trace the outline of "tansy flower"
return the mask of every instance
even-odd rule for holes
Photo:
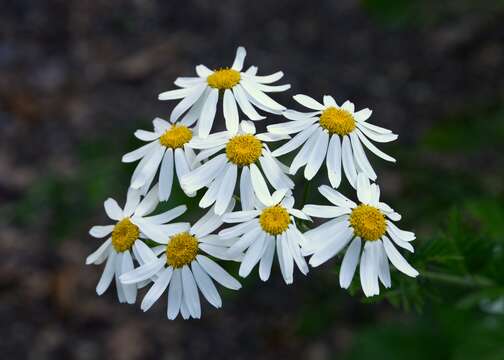
[[[109,218],[117,222],[113,225],[94,226],[89,230],[90,235],[96,238],[109,237],[97,250],[87,257],[86,264],[102,264],[106,259],[106,265],[96,288],[97,295],[101,295],[107,290],[115,275],[117,295],[120,302],[135,303],[137,292],[137,285],[124,285],[119,282],[119,276],[134,269],[132,252],[136,258],[139,251],[145,245],[142,239],[149,238],[154,240],[163,238],[166,234],[170,235],[189,229],[189,223],[167,223],[186,212],[186,207],[182,205],[160,214],[151,216],[146,216],[152,213],[158,204],[157,191],[156,185],[142,200],[138,190],[129,189],[125,206],[122,210],[115,200],[109,197],[104,203],[104,208]]]
[[[242,210],[252,209],[254,205],[254,189],[259,182],[264,182],[263,172],[269,182],[275,189],[288,188],[294,188],[294,183],[284,172],[284,166],[272,156],[268,148],[263,142],[276,141],[285,137],[285,135],[275,135],[267,133],[256,134],[253,122],[242,120],[239,133],[235,134],[229,131],[212,134],[205,139],[195,138],[190,142],[188,146],[202,151],[196,157],[197,161],[204,160],[215,154],[219,154],[180,179],[181,185],[186,192],[194,192],[204,187],[209,187],[199,204],[201,208],[205,208],[215,203],[215,210],[218,215],[223,214],[232,198],[238,177],[240,177],[239,185]]]
[[[186,146],[193,137],[193,129],[181,122],[172,124],[160,118],[153,119],[154,131],[137,130],[134,135],[141,140],[150,142],[149,143],[123,156],[122,161],[128,163],[140,160],[131,178],[131,187],[135,189],[140,189],[143,194],[147,192],[157,173],[160,166],[159,181],[159,190],[158,195],[160,200],[164,201],[168,200],[171,193],[173,182],[174,172],[175,170],[179,180],[184,175],[200,164],[194,161],[195,155],[192,149]],[[196,193],[187,193],[188,196],[194,196]]]
[[[119,278],[124,285],[138,284],[150,279],[154,281],[141,304],[141,309],[146,312],[168,288],[168,296],[167,317],[174,320],[180,312],[184,319],[201,317],[201,308],[198,289],[211,305],[219,309],[222,305],[222,300],[215,286],[214,281],[229,289],[237,290],[242,287],[239,282],[225,271],[222,267],[201,252],[217,258],[227,260],[241,260],[242,254],[230,256],[225,253],[230,240],[224,241],[216,235],[211,235],[212,232],[222,225],[222,219],[212,209],[187,230],[174,234],[166,234],[163,245],[155,247],[151,249],[145,246],[140,256],[142,265],[130,272],[124,274]],[[235,205],[231,203],[229,210]]]
[[[265,281],[269,279],[276,246],[277,257],[284,280],[288,285],[293,282],[294,262],[305,276],[308,272],[308,267],[304,258],[301,253],[301,245],[306,241],[303,235],[296,227],[294,217],[306,220],[311,219],[301,211],[293,208],[294,199],[286,189],[275,191],[271,196],[265,182],[261,179],[256,191],[259,201],[253,210],[233,212],[225,214],[223,220],[227,223],[240,223],[220,231],[220,237],[228,242],[239,236],[228,249],[229,256],[246,251],[239,270],[240,277],[247,277],[255,266],[259,262],[259,275],[261,280]]]
[[[170,116],[170,121],[175,123],[184,113],[188,112],[184,117],[185,125],[189,126],[198,120],[198,136],[203,137],[208,136],[212,127],[216,111],[219,93],[223,94],[223,112],[227,130],[234,134],[238,131],[239,119],[238,104],[243,113],[251,120],[263,120],[264,116],[259,115],[253,106],[270,113],[279,113],[286,109],[264,93],[271,92],[280,92],[289,89],[290,85],[271,86],[270,84],[281,79],[283,75],[282,71],[266,76],[256,76],[257,67],[252,66],[246,72],[241,72],[246,54],[245,48],[238,46],[235,59],[231,67],[219,68],[213,71],[203,65],[196,66],[197,77],[178,77],[174,83],[182,89],[163,92],[159,96],[159,100],[171,100],[182,99],[173,110]]]
[[[304,113],[292,110],[285,111],[283,115],[292,121],[285,123],[271,125],[267,127],[271,133],[284,135],[297,133],[297,135],[288,142],[274,151],[272,156],[279,156],[293,151],[303,145],[295,157],[290,167],[290,173],[295,174],[301,167],[305,166],[304,175],[307,180],[311,180],[317,173],[325,159],[330,183],[335,189],[339,186],[341,179],[341,164],[343,164],[343,170],[350,184],[355,188],[357,175],[361,171],[370,179],[375,180],[376,174],[368,160],[363,148],[362,144],[373,153],[385,160],[395,162],[395,159],[379,150],[369,139],[382,143],[393,141],[398,137],[387,129],[366,122],[373,112],[367,108],[356,112],[353,102],[347,101],[339,107],[331,96],[324,96],[322,104],[312,98],[305,95],[295,95],[294,100],[314,111]]]
[[[400,220],[401,216],[386,204],[380,201],[380,190],[376,184],[370,184],[366,176],[360,172],[357,179],[357,196],[360,202],[356,204],[337,191],[325,185],[318,188],[319,192],[334,205],[306,205],[302,210],[307,214],[314,217],[333,219],[318,227],[305,233],[307,240],[303,249],[303,254],[313,254],[309,262],[314,267],[318,266],[336,255],[349,244],[341,265],[339,279],[341,288],[348,288],[353,278],[357,265],[360,259],[360,280],[362,288],[367,297],[379,294],[379,279],[386,288],[391,287],[389,261],[400,271],[409,276],[416,277],[419,273],[402,257],[395,245],[414,253],[413,246],[409,243],[415,239],[415,234],[408,231],[401,230],[392,222]],[[364,243],[362,254],[360,253]]]

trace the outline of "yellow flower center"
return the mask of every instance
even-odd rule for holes
[[[353,209],[350,218],[350,223],[354,230],[355,235],[367,241],[374,241],[380,239],[385,234],[386,228],[386,224],[385,217],[380,210],[370,205],[361,204]]]
[[[118,222],[115,226],[112,232],[112,244],[117,252],[123,252],[130,249],[135,241],[138,239],[140,233],[139,229],[136,225],[131,222],[129,218],[125,218]]]
[[[325,110],[321,114],[319,122],[322,127],[327,130],[331,134],[337,134],[342,136],[346,135],[350,133],[355,129],[356,125],[355,121],[351,113],[345,110],[332,107],[330,107]]]
[[[183,147],[183,145],[189,142],[192,138],[192,131],[187,127],[183,125],[177,125],[173,124],[171,128],[167,129],[164,133],[159,139],[160,143],[165,147],[174,149]]]
[[[237,135],[229,140],[226,146],[226,153],[228,160],[237,165],[242,166],[250,165],[258,160],[262,153],[262,142],[253,135],[249,134],[244,134],[242,135]]]
[[[226,68],[221,69],[217,70],[207,77],[207,82],[210,87],[222,90],[226,89],[230,89],[240,82],[241,78],[240,72],[232,69]]]
[[[191,263],[196,257],[198,253],[198,242],[196,237],[187,232],[181,232],[170,237],[166,250],[167,264],[175,268],[180,268],[186,265]]]
[[[260,225],[264,231],[272,235],[278,235],[282,233],[287,229],[290,222],[290,217],[288,212],[283,206],[279,205],[268,207],[263,210],[259,218]]]

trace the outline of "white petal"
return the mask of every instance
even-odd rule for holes
[[[159,192],[158,187],[160,185],[155,185],[147,194],[138,205],[133,213],[137,216],[144,216],[149,214],[154,211],[157,206],[159,202],[158,193]]]
[[[371,190],[369,180],[365,174],[363,173],[359,173],[357,179],[357,196],[360,202],[363,203],[368,204],[370,203],[371,195]]]
[[[263,256],[261,258],[259,266],[259,276],[262,281],[267,281],[270,276],[273,259],[275,251],[275,239],[271,236],[267,236],[265,243],[266,248],[265,248]]]
[[[279,262],[282,275],[286,284],[291,284],[293,281],[293,268],[294,262],[289,250],[285,233],[277,237],[277,254]]]
[[[211,183],[207,190],[201,199],[198,205],[202,208],[206,208],[212,205],[216,201],[217,197],[223,178],[222,176],[217,176]]]
[[[307,180],[311,180],[317,173],[321,166],[325,158],[327,151],[329,136],[325,131],[320,130],[317,137],[316,143],[311,152],[310,157],[307,163],[304,171],[304,175]]]
[[[197,73],[199,77],[207,79],[206,78],[209,76],[213,74],[213,73],[214,72],[204,65],[201,64],[196,66],[196,73]]]
[[[266,233],[260,232],[253,243],[248,249],[242,261],[241,265],[239,269],[239,275],[242,277],[247,277],[255,266],[259,261],[265,249],[264,246],[264,242],[266,238]]]
[[[386,288],[390,288],[391,286],[391,280],[389,264],[388,259],[383,246],[382,242],[381,241],[377,244],[376,248],[378,256],[378,276],[382,283]]]
[[[361,170],[364,171],[368,178],[372,180],[376,180],[377,176],[371,165],[368,160],[360,142],[357,135],[354,132],[350,134],[351,143],[356,162]]]
[[[203,106],[198,124],[198,135],[203,138],[206,138],[209,134],[213,124],[215,116],[217,103],[218,99],[219,91],[218,89],[212,89],[209,94]]]
[[[167,129],[171,127],[171,124],[167,121],[161,118],[157,117],[156,118],[152,120],[155,131],[158,133],[164,133]]]
[[[143,157],[147,154],[156,146],[157,142],[151,142],[139,148],[126,154],[122,157],[122,162],[127,163],[133,162]]]
[[[227,208],[234,192],[237,176],[237,166],[234,164],[230,164],[223,175],[223,180],[220,186],[215,205],[215,213],[218,215],[222,215]]]
[[[342,142],[342,159],[343,169],[346,176],[350,184],[355,188],[356,186],[357,173],[355,168],[354,159],[351,148],[350,142],[348,136],[345,135]]]
[[[222,305],[222,301],[220,296],[212,280],[202,268],[197,261],[193,261],[191,264],[192,271],[198,287],[207,301],[215,307],[219,309]]]
[[[250,170],[251,180],[255,193],[258,198],[264,205],[269,206],[273,206],[273,201],[266,183],[259,169],[255,164],[250,164]]]
[[[256,134],[256,128],[253,122],[248,120],[242,120],[240,123],[240,127],[243,132],[247,134],[252,134],[252,135]]]
[[[137,178],[132,179],[131,187],[137,189],[141,187],[146,184],[148,179],[152,177],[156,172],[163,158],[166,148],[160,145],[153,151],[153,153],[149,159],[145,164],[141,170]]]
[[[216,176],[218,176],[224,166],[227,162],[227,158],[225,154],[219,154],[204,164],[200,167],[192,171],[180,179],[181,185],[184,190],[188,193],[199,190],[203,187],[207,186]]]
[[[123,212],[122,210],[114,199],[110,198],[108,198],[104,203],[104,207],[106,212],[109,217],[110,218],[114,220],[121,220],[123,217]]]
[[[382,239],[383,243],[387,256],[391,262],[398,270],[411,277],[415,277],[419,275],[418,271],[413,268],[402,256],[390,241],[387,237],[383,236]]]
[[[358,129],[356,129],[356,132],[359,138],[366,147],[372,152],[376,155],[383,159],[387,161],[393,162],[397,161],[392,157],[386,154],[380,150],[367,139],[365,135],[363,135],[361,131]]]
[[[146,294],[141,304],[141,309],[146,312],[159,298],[167,288],[171,279],[173,271],[173,267],[170,267],[165,269],[160,273],[158,277],[154,282],[154,283]]]
[[[237,49],[235,58],[231,68],[234,70],[239,71],[241,71],[243,67],[244,60],[246,56],[246,51],[244,47],[241,46],[237,48]]]
[[[270,184],[276,189],[290,189],[294,188],[294,184],[292,180],[284,173],[282,171],[275,161],[271,157],[269,153],[265,152],[259,159],[260,163],[265,174]]]
[[[262,76],[249,76],[251,79],[257,82],[265,84],[273,83],[273,82],[277,81],[282,78],[284,74],[281,70],[277,72],[270,75]]]
[[[187,210],[187,206],[185,205],[181,205],[160,214],[149,217],[144,218],[153,224],[163,224],[168,222],[176,218],[181,215]]]
[[[247,232],[252,230],[254,228],[259,226],[258,220],[257,219],[253,219],[251,220],[229,228],[224,229],[219,232],[219,236],[220,236],[225,239],[233,238],[234,237],[239,236]]]
[[[167,91],[159,94],[158,99],[163,101],[166,100],[174,100],[184,98],[192,94],[198,86],[194,86],[196,87],[185,88]]]
[[[126,301],[129,305],[135,303],[137,294],[137,287],[135,284],[127,285],[123,284],[122,287]],[[122,259],[122,267],[121,269],[122,273],[128,273],[134,269],[133,262],[131,255],[129,251],[124,251]]]
[[[360,122],[364,122],[365,121],[371,116],[372,112],[370,109],[366,108],[364,109],[363,109],[354,113],[353,115],[356,120]]]
[[[340,286],[346,289],[350,286],[359,260],[361,248],[361,239],[357,236],[351,243],[346,252],[341,265],[339,277]]]
[[[303,207],[302,211],[308,215],[320,218],[335,218],[351,212],[349,208],[343,207],[332,206],[322,205],[312,205],[308,204]]]
[[[286,232],[286,238],[289,249],[292,256],[296,264],[301,272],[305,275],[309,272],[308,266],[304,258],[301,254],[301,251],[299,246],[297,233],[299,233],[298,229],[292,228]]]
[[[339,192],[337,190],[333,189],[326,185],[321,185],[318,189],[321,194],[322,195],[329,201],[335,205],[349,208],[353,208],[357,206],[357,204],[347,198]]]
[[[188,266],[184,265],[182,269],[182,277],[183,297],[190,313],[193,318],[201,318],[201,309],[198,290],[192,273]]]
[[[288,119],[293,120],[306,120],[311,118],[313,120],[317,120],[319,115],[321,114],[321,111],[307,112],[301,112],[289,109],[282,113],[282,115]]]
[[[241,288],[241,284],[234,278],[226,272],[223,268],[213,261],[206,257],[199,254],[196,259],[206,272],[217,282],[223,286],[230,289],[237,290]]]
[[[342,232],[335,235],[333,239],[325,246],[319,250],[311,257],[309,262],[311,266],[316,267],[320,265],[336,255],[343,248],[347,245],[351,238],[353,234],[352,229],[347,228]]]
[[[237,241],[227,250],[228,256],[235,256],[240,254],[246,249],[253,243],[256,242],[263,233],[262,229],[259,226],[249,231],[241,236],[238,241]]]
[[[172,111],[170,115],[170,121],[173,123],[177,121],[190,107],[194,105],[201,96],[207,87],[206,84],[201,84],[193,88],[194,90],[180,102],[177,105]]]
[[[254,192],[251,181],[249,168],[246,165],[242,170],[240,178],[240,199],[242,210],[248,210],[253,209],[254,205],[254,196],[255,198]]]
[[[355,110],[355,107],[353,103],[347,100],[348,101],[345,101],[341,107],[342,109],[347,111],[353,114]]]
[[[385,143],[393,141],[397,139],[399,135],[391,133],[385,134],[375,133],[377,132],[368,129],[364,126],[359,124],[357,125],[362,133],[367,137],[376,142],[383,143]]]
[[[200,238],[209,234],[213,232],[223,224],[222,217],[215,214],[214,208],[212,208],[199,220],[192,226],[191,231],[195,235]],[[226,212],[232,211],[234,207],[235,203],[235,199],[232,199],[229,204]]]
[[[245,211],[239,211],[227,213],[223,215],[223,221],[227,223],[232,223],[245,222],[251,220],[256,217],[260,214],[260,210],[249,210]]]
[[[141,140],[146,141],[152,141],[157,139],[158,137],[159,139],[159,134],[156,132],[147,131],[143,130],[137,130],[136,132],[135,130],[134,136]]]
[[[131,271],[121,275],[120,278],[121,283],[126,284],[133,284],[150,278],[160,270],[161,270],[167,261],[163,258],[159,258],[152,262],[143,265]]]
[[[323,100],[324,106],[329,107],[337,107],[337,104],[335,100],[332,96],[326,95],[324,95]]]
[[[103,242],[101,246],[86,258],[86,265],[93,264],[101,264],[106,258],[111,245],[111,238],[110,238]]]
[[[113,249],[109,253],[107,261],[101,277],[97,285],[96,289],[97,295],[102,295],[108,288],[114,276],[115,272],[115,263],[116,253]]]
[[[297,133],[302,131],[310,127],[314,123],[319,119],[316,118],[309,118],[307,119],[290,121],[288,122],[275,124],[267,126],[267,130],[272,133],[281,135]]]
[[[257,112],[250,103],[245,92],[239,84],[233,87],[233,93],[238,104],[245,115],[251,120],[255,121],[264,119],[265,117],[258,114]]]
[[[362,130],[364,128],[380,134],[388,134],[392,133],[392,131],[388,129],[381,127],[365,122],[360,122],[358,121],[356,125],[357,125],[358,128]],[[357,113],[355,113],[354,116],[355,118]]]
[[[227,88],[224,92],[223,109],[224,119],[225,117],[226,129],[232,134],[236,134],[238,131],[239,121],[239,117],[237,105],[233,95],[232,91]]]
[[[94,226],[89,230],[89,234],[94,237],[97,238],[102,238],[110,234],[114,228],[114,225],[108,225],[104,226]]]
[[[253,82],[244,78],[240,82],[241,85],[250,96],[256,101],[262,105],[272,110],[281,111],[285,110],[285,107],[280,104],[267,95],[257,88]]]
[[[174,85],[181,87],[187,88],[188,87],[193,87],[200,84],[202,84],[205,82],[199,77],[179,77],[174,81]]]
[[[182,301],[182,288],[181,269],[174,269],[173,273],[169,288],[168,297],[167,315],[168,319],[172,320],[176,318],[180,310],[181,305]]]
[[[305,165],[308,161],[312,151],[316,144],[316,141],[318,137],[315,132],[305,143],[293,160],[290,167],[289,172],[293,176],[298,170],[300,168]]]
[[[293,99],[302,105],[311,109],[320,111],[324,110],[324,106],[314,99],[306,95],[300,94],[293,96]]]
[[[415,240],[416,238],[415,234],[412,232],[399,229],[395,224],[390,221],[387,221],[387,230],[389,233],[393,232],[396,237],[402,240],[407,242]]]

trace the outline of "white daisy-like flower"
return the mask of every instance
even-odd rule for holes
[[[226,241],[231,241],[237,237],[229,248],[228,255],[232,256],[245,252],[239,271],[240,277],[247,277],[258,262],[260,280],[266,281],[269,279],[276,246],[276,251],[282,275],[286,284],[291,284],[293,280],[294,262],[305,276],[308,272],[308,266],[301,252],[301,246],[306,240],[301,232],[297,229],[294,217],[305,220],[311,220],[308,216],[298,209],[293,208],[294,200],[288,189],[277,190],[271,195],[264,180],[260,180],[260,185],[256,192],[258,200],[254,209],[227,213],[222,219],[227,223],[239,223],[239,224],[219,231],[219,236]]]
[[[208,189],[199,204],[203,209],[215,203],[215,210],[218,215],[223,214],[233,196],[238,177],[240,178],[239,184],[241,205],[243,210],[253,209],[254,203],[254,190],[264,182],[264,175],[274,189],[293,188],[295,183],[285,174],[286,167],[272,156],[268,148],[264,142],[270,142],[285,139],[285,135],[277,135],[266,133],[256,134],[253,122],[249,121],[241,121],[240,131],[236,134],[229,131],[225,131],[209,135],[206,139],[194,138],[188,146],[202,151],[196,156],[196,161],[201,161],[213,156],[210,160],[181,178],[181,185],[186,192],[194,192],[204,187]]]
[[[178,77],[174,84],[182,89],[173,90],[164,92],[159,95],[159,100],[173,100],[182,99],[173,110],[170,116],[170,121],[174,122],[187,112],[182,121],[184,125],[189,126],[198,120],[198,136],[203,137],[208,136],[213,125],[219,94],[223,92],[223,112],[227,130],[234,134],[238,131],[239,123],[239,117],[238,106],[249,119],[254,121],[265,119],[256,110],[254,106],[268,113],[280,113],[286,108],[264,93],[271,92],[280,92],[290,89],[290,84],[276,86],[268,85],[284,77],[281,71],[265,76],[257,76],[257,67],[252,66],[243,73],[242,69],[246,53],[245,47],[238,47],[234,61],[231,68],[224,67],[212,71],[204,65],[195,66],[198,77]]]
[[[117,222],[113,225],[94,226],[89,230],[90,235],[96,238],[109,237],[97,250],[87,257],[86,264],[102,264],[106,259],[106,265],[96,288],[97,295],[102,295],[108,288],[115,276],[117,295],[120,302],[135,303],[137,294],[137,285],[123,285],[119,281],[120,275],[134,269],[133,259],[137,254],[138,249],[146,246],[143,240],[147,238],[158,241],[168,234],[178,233],[189,229],[189,223],[167,223],[186,212],[186,206],[182,205],[160,214],[151,216],[146,216],[152,213],[158,204],[157,191],[156,185],[142,200],[139,191],[129,188],[125,206],[122,210],[115,200],[109,197],[104,203],[104,208],[109,218]]]
[[[420,274],[409,264],[395,247],[395,245],[414,253],[413,246],[409,243],[415,239],[415,233],[401,230],[392,222],[401,220],[401,216],[386,204],[380,201],[380,190],[376,184],[370,184],[368,178],[360,172],[357,179],[357,196],[360,202],[358,205],[327,185],[319,186],[319,191],[332,205],[306,205],[302,210],[307,214],[314,217],[333,219],[304,234],[307,240],[302,250],[305,255],[313,254],[309,262],[314,267],[318,266],[336,255],[349,244],[341,265],[339,279],[341,288],[348,288],[353,278],[356,268],[360,260],[360,280],[362,288],[366,296],[379,295],[379,279],[387,289],[391,286],[389,261],[400,271],[409,276],[415,277]]]
[[[172,124],[160,118],[153,119],[154,131],[137,130],[134,135],[139,139],[149,143],[123,156],[122,161],[126,163],[132,162],[140,160],[131,178],[131,187],[135,189],[140,189],[143,194],[148,191],[160,167],[159,178],[159,189],[158,196],[161,201],[165,201],[169,199],[172,188],[175,168],[176,174],[180,183],[180,178],[199,165],[199,163],[194,161],[195,157],[194,151],[187,145],[193,137],[193,129],[185,125],[181,122]],[[194,196],[196,193],[185,193],[189,196]]]
[[[267,126],[271,133],[284,135],[298,133],[291,140],[274,151],[273,156],[279,156],[293,151],[303,145],[295,157],[290,167],[290,173],[295,174],[301,167],[305,166],[304,175],[306,179],[310,180],[317,174],[325,159],[329,178],[332,187],[337,188],[341,181],[341,163],[343,166],[343,170],[350,184],[355,188],[358,173],[363,172],[369,179],[376,180],[376,174],[366,156],[362,144],[376,155],[387,161],[395,162],[395,159],[378,149],[369,139],[382,143],[389,142],[397,139],[397,135],[387,129],[371,124],[367,121],[373,112],[366,108],[356,112],[353,102],[347,101],[339,107],[332,96],[323,96],[323,104],[308,96],[299,94],[293,97],[300,104],[314,111],[308,112],[300,112],[292,110],[285,111],[282,115],[293,121]]]
[[[202,253],[221,259],[239,261],[242,257],[242,253],[230,257],[226,251],[230,241],[223,240],[217,235],[210,234],[222,225],[222,217],[211,210],[187,230],[165,237],[163,244],[152,249],[142,245],[139,255],[142,265],[130,272],[123,274],[120,278],[121,282],[127,286],[139,284],[147,280],[152,280],[153,284],[142,300],[141,309],[146,312],[161,296],[168,289],[167,317],[174,320],[180,312],[184,319],[201,317],[201,307],[198,289],[211,305],[219,309],[222,305],[222,300],[215,286],[214,281],[229,289],[236,290],[241,289],[241,284],[218,264]],[[227,210],[232,211],[234,204],[233,201]]]

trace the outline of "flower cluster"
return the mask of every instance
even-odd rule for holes
[[[85,260],[87,264],[106,264],[96,289],[98,295],[104,294],[114,279],[119,302],[136,303],[138,289],[148,287],[140,306],[144,312],[167,292],[167,318],[201,318],[200,293],[213,307],[220,308],[223,302],[214,283],[237,291],[242,285],[215,260],[239,262],[239,277],[247,277],[257,265],[260,280],[269,280],[275,256],[286,284],[293,283],[295,267],[306,276],[310,265],[315,268],[344,251],[339,277],[341,288],[349,288],[359,264],[360,283],[365,296],[379,295],[380,281],[386,289],[391,286],[390,264],[406,275],[416,277],[418,273],[399,252],[397,246],[413,253],[414,233],[399,229],[394,223],[402,217],[380,199],[380,188],[374,182],[377,178],[364,149],[387,161],[396,161],[372,144],[394,141],[397,135],[368,121],[372,113],[368,108],[356,111],[353,103],[346,101],[340,105],[330,95],[323,96],[322,103],[306,95],[294,95],[294,100],[309,110],[305,112],[287,109],[271,98],[268,93],[287,91],[291,85],[271,85],[283,77],[282,71],[269,75],[258,75],[256,65],[242,72],[246,51],[239,46],[232,66],[211,70],[203,65],[196,66],[197,77],[179,77],[174,84],[180,88],[159,94],[159,100],[180,100],[171,113],[169,121],[155,117],[152,131],[137,130],[134,135],[146,144],[122,157],[122,162],[138,162],[132,176],[123,209],[112,198],[104,201],[105,212],[114,224],[91,227],[90,236],[108,239]],[[295,185],[290,176],[304,167],[305,184],[321,172],[324,161],[329,185],[321,185],[318,190],[329,203],[320,205],[308,204],[296,209],[293,193]],[[169,201],[173,186],[179,186],[188,197],[198,196],[199,206],[205,213],[195,223],[176,222],[188,209],[183,205],[164,212],[155,212],[160,201]],[[282,116],[290,121],[269,125],[266,132],[257,132],[254,122],[265,119],[263,114]],[[335,190],[342,182],[342,173],[352,187],[356,189],[357,203]],[[226,130],[212,133],[220,97],[222,97],[222,111]],[[278,157],[297,151],[288,167]],[[314,228],[312,217],[326,219]]]

